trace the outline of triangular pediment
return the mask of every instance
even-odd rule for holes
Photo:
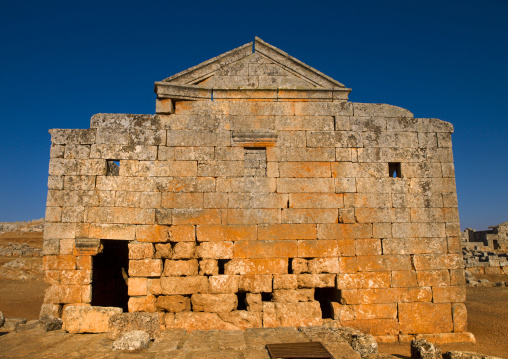
[[[188,99],[198,99],[213,98],[214,91],[227,98],[229,90],[234,91],[236,99],[243,93],[249,98],[256,98],[255,93],[263,94],[261,98],[278,96],[278,90],[284,90],[287,97],[287,90],[297,91],[290,96],[301,98],[307,95],[302,91],[309,91],[312,98],[345,100],[350,91],[344,85],[256,37],[254,43],[249,43],[225,53],[163,80],[155,83],[155,91],[159,98]]]

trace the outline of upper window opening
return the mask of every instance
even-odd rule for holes
[[[389,163],[389,167],[388,165],[389,171],[389,177],[394,178],[400,178],[402,177],[401,170],[401,163],[399,162],[392,162],[394,163]]]
[[[119,176],[120,166],[120,161],[118,160],[108,160],[106,161],[107,165],[107,169],[106,174],[108,176]]]

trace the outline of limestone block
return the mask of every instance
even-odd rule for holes
[[[288,199],[288,194],[264,193],[229,193],[228,198],[228,208],[282,208],[286,207]]]
[[[355,241],[356,249],[356,255],[360,256],[365,255],[379,255],[383,254],[381,246],[381,240],[377,239],[358,239]]]
[[[234,246],[233,242],[225,241],[223,242],[202,242],[197,246],[196,251],[196,255],[200,258],[225,259],[233,258],[233,254]],[[245,242],[236,242],[239,243],[246,243],[246,242],[250,243],[250,240]]]
[[[267,225],[258,225],[258,238],[262,240],[270,239],[274,240],[285,239],[315,239],[317,235],[316,225],[312,224],[271,224]]]
[[[433,253],[437,254],[442,253],[446,253],[448,247],[446,238],[407,238],[402,239],[382,239],[383,249],[383,254],[429,254]]]
[[[213,275],[208,277],[209,283],[209,293],[216,294],[224,294],[237,293],[239,286],[239,276],[235,275]]]
[[[181,295],[197,293],[208,293],[208,278],[201,276],[189,276],[187,277],[161,277],[161,289],[163,294],[168,295],[180,294]]]
[[[44,230],[44,239],[54,239],[75,238],[76,230],[76,225],[73,223],[46,223]]]
[[[146,296],[148,293],[148,279],[143,277],[130,277],[132,278],[128,278],[128,295],[131,296]]]
[[[445,223],[392,223],[392,234],[393,238],[414,238],[445,237]]]
[[[135,225],[119,224],[91,224],[88,226],[88,230],[84,236],[89,238],[106,239],[135,240]]]
[[[263,311],[263,306],[262,297],[260,293],[246,293],[246,297],[245,302],[248,311],[253,312],[259,312]]]
[[[234,247],[234,258],[261,258],[296,257],[298,253],[297,242],[289,240],[278,241],[266,240],[260,240],[256,241],[243,241],[235,242]],[[216,243],[214,242],[202,242],[205,243]],[[220,242],[223,243],[230,243],[228,242]]]
[[[196,229],[197,237],[197,241],[232,241],[253,240],[257,240],[257,226],[253,225],[198,225]]]
[[[279,290],[273,290],[273,300],[276,302],[286,303],[305,302],[314,301],[314,289],[313,288],[309,289],[301,289]]]
[[[268,193],[276,191],[276,178],[247,177],[240,178],[217,178],[217,192],[229,192]]]
[[[404,334],[413,333],[445,333],[453,331],[453,326],[451,304],[447,303],[439,304],[421,302],[423,303],[402,303],[398,304],[399,314],[399,331]]]
[[[44,270],[74,270],[76,266],[76,257],[72,255],[47,255],[43,257],[43,266]]]
[[[281,221],[283,223],[296,223],[294,224],[303,223],[338,223],[338,210],[329,208],[325,209],[317,209],[287,208],[283,208],[282,212]]]
[[[307,260],[303,258],[294,258],[291,264],[291,269],[293,273],[298,274],[304,273],[308,273],[310,272],[308,266],[308,260]]]
[[[108,331],[108,319],[114,315],[122,313],[122,309],[114,307],[104,307],[82,306],[66,306],[63,312],[63,329],[70,333],[103,333]]]
[[[91,284],[92,280],[92,270],[62,270],[59,277],[60,279],[60,283],[64,285],[84,285]]]
[[[420,254],[414,256],[414,265],[417,271],[421,270],[444,269],[456,269],[463,268],[463,259],[461,254],[446,254],[442,255],[436,254]]]
[[[219,269],[217,260],[213,259],[203,259],[199,261],[199,275],[212,275],[210,276],[218,275]]]
[[[275,303],[274,302],[278,325],[285,327],[292,326],[296,327],[303,326],[314,326],[322,324],[321,313],[319,302],[312,301],[310,302],[286,303]]]
[[[453,328],[453,332],[466,332],[467,330],[467,313],[466,306],[462,303],[453,303],[452,306]]]
[[[140,161],[138,168],[138,175],[145,177],[163,177],[172,176],[191,177],[195,177],[197,173],[197,161]]]
[[[245,225],[260,224],[264,224],[281,223],[281,213],[279,209],[227,209],[224,214],[223,223],[228,224],[237,225],[235,224]]]
[[[171,114],[175,112],[173,101],[170,99],[157,99],[156,102],[156,113],[159,114]]]
[[[161,206],[165,208],[170,208],[193,209],[198,209],[203,208],[204,203],[203,200],[203,193],[163,193],[162,195]]]
[[[295,274],[283,274],[279,275],[274,275],[273,278],[273,288],[274,290],[281,289],[297,289],[298,287],[297,275]]]
[[[173,313],[177,313],[183,311],[191,311],[191,305],[190,298],[185,296],[177,295],[172,295],[170,296],[161,296],[157,297],[156,304],[157,309],[162,310]]]
[[[154,295],[146,295],[148,296],[130,297],[128,303],[128,308],[129,312],[156,312],[156,299]]]
[[[237,308],[237,298],[236,294],[193,294],[191,297],[192,309],[196,312],[229,312]]]
[[[411,270],[411,257],[408,255],[378,255],[376,256],[358,256],[358,267],[360,271],[385,271],[396,270],[394,271],[403,270]]]
[[[214,146],[229,146],[231,139],[230,131],[197,130],[167,130],[167,146],[182,147],[204,147],[213,145]]]
[[[430,287],[450,286],[450,276],[449,271],[445,269],[443,270],[438,269],[436,270],[420,270],[416,272],[417,276],[418,285],[425,287],[432,286]]]
[[[365,333],[377,336],[386,336],[388,335],[393,336],[398,334],[399,322],[395,319],[356,319],[352,320],[342,320],[341,323],[346,327],[351,327],[359,330]]]
[[[129,259],[149,259],[154,257],[154,248],[153,244],[149,243],[132,243],[131,241],[128,245],[129,251]]]
[[[288,260],[285,258],[275,258],[267,259],[263,258],[261,259],[233,259],[229,261],[225,265],[225,274],[231,274],[229,275],[240,274],[250,274],[254,275],[259,274],[259,275],[266,274],[286,274],[288,266]]]
[[[156,243],[155,246],[155,255],[152,255],[152,257],[159,258],[172,258],[173,252],[172,245],[170,244],[164,244]],[[151,245],[150,243],[146,243],[147,245]]]
[[[148,278],[148,293],[154,295],[161,295],[162,293],[161,282],[160,278]]]
[[[51,140],[53,144],[93,144],[95,140],[96,130],[94,129],[52,129],[48,132],[51,134]]]
[[[190,259],[195,257],[196,245],[194,242],[178,242],[174,245],[173,250],[173,259]]]
[[[191,224],[221,224],[221,214],[220,210],[216,209],[172,209],[172,220],[173,224],[184,224],[182,225]]]
[[[335,132],[327,131],[307,131],[307,135],[306,139],[307,147],[313,148],[326,147],[341,147],[345,148],[358,147],[363,147],[363,143],[362,136],[360,132],[348,131],[333,131]]]
[[[60,246],[60,240],[56,239],[47,239],[43,241],[43,250],[42,254],[45,256],[52,255],[58,255],[60,252],[59,244]]]
[[[335,183],[333,178],[278,178],[277,181],[277,193],[303,193],[308,192],[335,193]]]
[[[157,116],[152,115],[136,114],[112,114],[100,113],[92,116],[90,122],[90,127],[93,128],[103,127],[108,128],[122,128],[145,129],[156,129],[160,127],[160,122]]]
[[[405,126],[410,126],[415,123],[414,119],[410,119],[414,116],[411,112],[403,108],[391,105],[385,104],[357,103],[351,103],[354,110],[354,116],[357,117],[392,117],[394,118],[399,117],[403,117],[399,119],[390,119],[387,123],[394,122],[401,124],[408,124]],[[392,127],[388,127],[389,131]]]
[[[203,204],[204,208],[227,208],[228,206],[228,195],[225,193],[204,193],[203,196],[204,194]]]
[[[242,291],[254,293],[268,292],[272,292],[272,275],[265,275],[248,274],[239,276],[238,290]]]
[[[291,103],[285,102],[269,102],[261,101],[251,102],[235,101],[230,103],[229,114],[235,116],[244,116],[248,115],[259,116],[295,116],[294,108]]]
[[[221,319],[217,313],[197,312],[180,312],[175,314],[174,328],[182,328],[188,331],[199,330],[209,330],[213,329],[228,330],[238,330],[238,327],[231,323],[225,321]]]
[[[329,258],[315,258],[308,261],[308,266],[310,273],[316,274],[319,273],[340,273],[339,258],[327,257]]]
[[[466,286],[452,286],[450,287],[433,287],[433,302],[436,303],[463,302],[466,300]]]
[[[258,328],[262,327],[262,320],[263,314],[259,311],[251,311],[235,310],[230,312],[222,312],[218,313],[219,317],[226,322],[232,324],[236,327],[242,330],[249,328]]]
[[[119,313],[121,314],[116,314],[110,317],[108,321],[108,339],[117,339],[125,333],[135,330],[142,330],[148,333],[152,340],[159,338],[161,334],[160,331],[159,317],[157,313]]]
[[[105,159],[128,160],[142,160],[146,161],[151,160],[155,160],[157,156],[157,146],[141,145],[130,145],[108,144],[93,144],[91,147],[90,158],[95,159]]]
[[[343,194],[333,193],[290,193],[289,198],[290,208],[343,208],[344,206]]]
[[[339,252],[337,240],[299,240],[298,243],[298,257],[302,258],[315,257],[331,257],[338,256]]]
[[[298,284],[298,288],[316,288],[331,287],[335,287],[335,282],[336,274],[300,274],[297,276]]]
[[[361,239],[372,238],[372,224],[357,224],[359,223],[351,224],[335,224],[328,223],[324,224],[317,224],[318,235],[318,239]]]
[[[337,274],[337,288],[340,289],[372,288],[386,288],[390,287],[391,274],[388,270],[384,272],[369,272],[351,273]]]
[[[65,149],[65,145],[62,145],[52,144],[50,148],[50,158],[64,158]]]
[[[164,269],[163,276],[198,276],[198,262],[196,259],[186,260],[172,260],[166,259],[164,265]]]
[[[162,273],[162,259],[145,259],[143,260],[129,260],[129,276],[138,277],[159,277]]]
[[[409,270],[407,271],[392,271],[391,284],[391,286],[396,288],[401,287],[414,287],[418,286],[417,277],[416,271]]]

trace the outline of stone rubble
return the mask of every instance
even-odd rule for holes
[[[424,339],[416,339],[411,341],[411,359],[442,359],[442,354],[441,350],[437,348],[434,344]]]
[[[150,340],[150,336],[147,332],[139,330],[135,330],[122,334],[120,338],[114,341],[112,347],[113,350],[129,350],[127,351],[139,350],[148,348]]]

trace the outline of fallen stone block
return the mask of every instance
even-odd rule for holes
[[[160,332],[159,313],[147,313],[137,312],[135,313],[122,313],[113,315],[109,318],[108,333],[108,339],[118,339],[121,335],[132,331],[139,330],[147,332],[152,340],[160,337]]]
[[[424,339],[416,339],[411,341],[411,359],[441,359],[442,357],[441,350],[436,347],[435,345]]]
[[[115,307],[76,306],[68,306],[64,309],[63,316],[63,329],[70,333],[103,333],[108,331],[108,321],[111,316],[122,313],[122,309]]]
[[[5,317],[3,326],[1,327],[1,331],[4,332],[14,332],[16,331],[18,326],[22,324],[26,324],[27,322],[28,321],[24,318],[15,318]]]
[[[146,331],[136,330],[123,334],[120,338],[113,342],[113,347],[112,345],[113,350],[128,350],[130,351],[135,350],[139,350],[148,348],[148,345],[150,340],[150,336]]]
[[[5,318],[2,312],[0,310],[0,327],[2,327],[3,326],[5,322]]]
[[[447,351],[447,352],[443,354],[443,359],[503,359],[501,358],[477,353],[473,352],[459,351]]]
[[[378,345],[376,340],[373,335],[362,333],[361,331],[351,328],[333,328],[333,331],[337,333],[351,346],[353,350],[359,354],[362,358],[368,355],[377,354],[378,350]]]

